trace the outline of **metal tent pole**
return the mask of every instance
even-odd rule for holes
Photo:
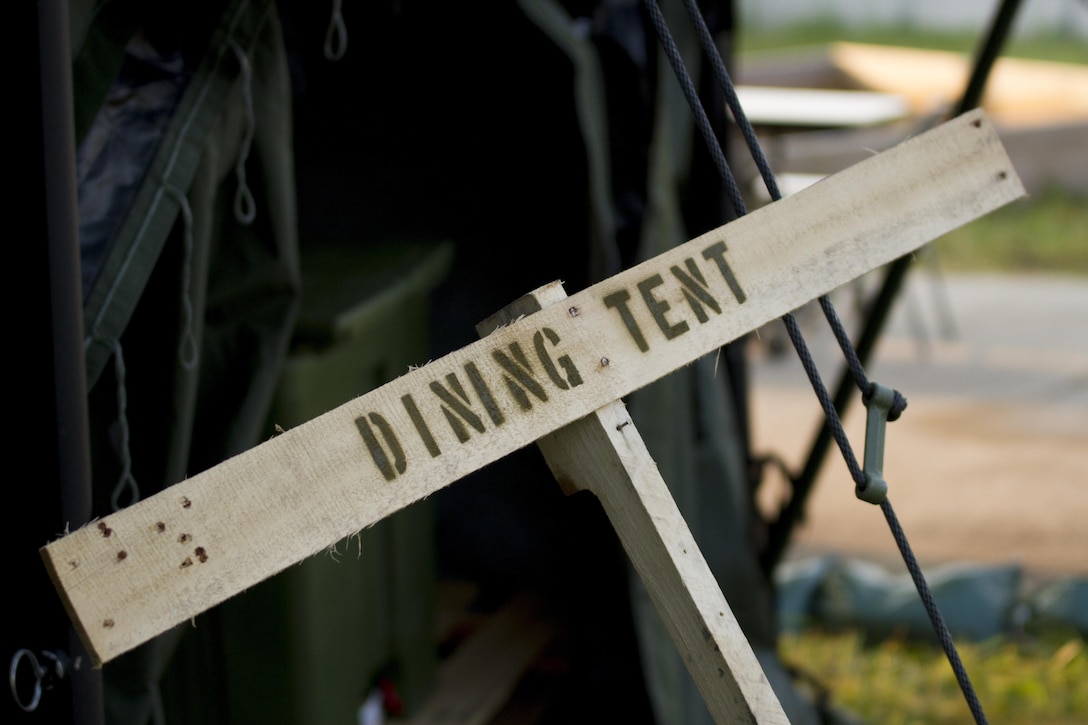
[[[30,148],[19,168],[21,234],[11,240],[13,300],[8,304],[12,338],[20,358],[20,377],[8,380],[33,396],[33,403],[19,412],[28,439],[35,445],[17,453],[38,453],[23,461],[34,476],[12,482],[14,508],[9,509],[15,518],[4,538],[14,563],[19,585],[9,590],[17,611],[5,634],[10,644],[12,697],[22,716],[12,722],[66,721],[82,725],[96,725],[104,721],[101,670],[95,670],[66,614],[60,607],[37,550],[64,531],[84,525],[91,517],[91,481],[78,232],[72,80],[68,0],[41,0],[20,10],[26,13],[18,27],[37,28],[36,43],[29,60],[37,63],[38,73],[23,73],[27,103],[23,111],[18,143]],[[36,660],[40,668],[36,679],[27,676]],[[17,682],[35,687],[16,688]]]

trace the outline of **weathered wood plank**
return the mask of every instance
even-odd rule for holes
[[[537,444],[554,476],[565,491],[588,490],[597,496],[677,649],[716,723],[776,723],[788,725],[788,720],[755,655],[622,401],[616,401],[537,440]],[[525,296],[541,307],[564,304],[565,294],[560,283],[553,283]],[[491,317],[477,328],[486,335],[499,321]]]
[[[565,305],[550,307],[395,380],[223,463],[44,546],[40,552],[76,627],[95,659],[104,662],[507,454],[638,389],[755,328],[1024,194],[1023,188],[985,114],[975,110],[805,189],[571,296]]]
[[[776,723],[784,725],[789,722],[759,662],[628,413],[623,401],[617,401],[537,441],[552,471],[562,485],[584,488],[596,494],[711,714],[716,723]]]

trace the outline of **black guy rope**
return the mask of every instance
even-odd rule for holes
[[[810,447],[810,451],[800,473],[791,478],[792,494],[788,502],[769,525],[767,543],[761,558],[764,571],[768,573],[774,569],[784,552],[793,528],[802,517],[807,500],[832,439],[832,430],[822,425]],[[954,115],[958,115],[974,108],[980,103],[986,83],[1000,50],[1008,36],[1021,0],[1001,0],[973,66],[972,72]],[[854,347],[858,360],[865,361],[870,358],[895,300],[905,279],[912,259],[909,255],[894,261],[888,266],[878,291],[868,306],[867,313]],[[834,396],[834,404],[840,415],[844,413],[851,399],[851,371],[845,371],[840,375]]]
[[[644,7],[695,117],[696,122],[726,187],[738,218],[747,213],[740,190],[726,160],[720,144],[711,129],[708,119],[660,8],[655,0],[643,0]],[[983,725],[987,720],[946,625],[889,500],[885,497],[880,506],[969,707],[977,724]],[[773,200],[782,198],[774,176],[740,104],[733,84],[694,0],[684,0],[685,6],[698,33],[703,50],[725,93],[725,97]],[[838,412],[824,384],[793,315],[788,313],[782,319],[825,415],[828,425],[859,491],[866,487],[867,481],[843,429]],[[864,398],[872,394],[873,387],[827,295],[820,297],[820,303]],[[888,416],[889,421],[897,418],[906,405],[903,397],[895,391],[895,401]]]

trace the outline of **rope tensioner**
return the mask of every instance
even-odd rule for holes
[[[883,475],[884,452],[886,423],[897,418],[902,406],[901,402],[897,405],[897,399],[902,399],[894,389],[872,382],[869,395],[864,398],[867,412],[863,470],[864,474],[864,485],[855,487],[856,496],[860,499],[876,505],[882,504],[887,496],[888,485]]]

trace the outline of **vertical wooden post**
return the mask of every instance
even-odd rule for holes
[[[711,713],[716,723],[789,723],[772,688],[622,401],[617,400],[570,424],[540,438],[537,443],[558,483],[568,493],[586,489],[597,495]],[[476,330],[483,336],[516,319],[567,297],[559,282],[539,288],[478,325]]]

